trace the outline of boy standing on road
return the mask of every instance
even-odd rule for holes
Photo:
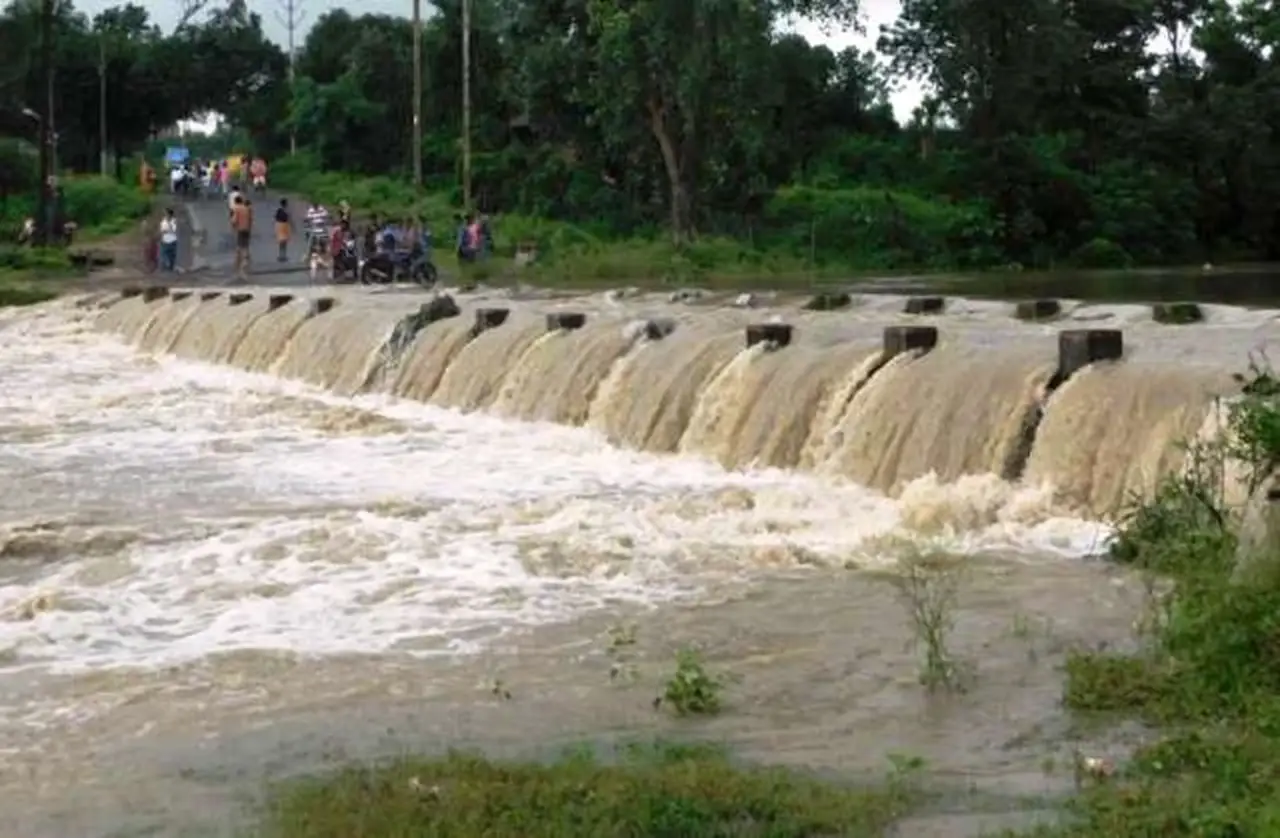
[[[235,203],[232,213],[232,224],[236,237],[235,271],[237,279],[246,283],[250,260],[250,249],[253,220],[252,208],[249,201],[241,195],[235,197]]]
[[[277,261],[281,263],[287,262],[287,248],[291,233],[291,224],[287,199],[282,198],[275,214],[275,229],[278,248]]]
[[[160,267],[163,272],[176,272],[177,255],[179,238],[177,221],[173,208],[167,208],[159,226],[160,240]]]

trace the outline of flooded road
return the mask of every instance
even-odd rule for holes
[[[230,833],[263,782],[343,760],[472,744],[503,754],[543,753],[570,740],[658,734],[725,740],[747,759],[861,776],[882,773],[890,753],[921,755],[944,783],[1006,797],[1060,792],[1070,787],[1069,758],[1078,736],[1061,714],[1059,665],[1067,649],[1127,642],[1142,599],[1141,586],[1094,560],[1109,531],[1057,501],[1050,484],[1011,484],[992,475],[919,476],[920,457],[877,492],[823,470],[724,470],[693,445],[801,457],[801,443],[759,447],[752,420],[788,427],[777,412],[729,422],[748,408],[726,383],[692,390],[681,428],[663,454],[608,445],[635,412],[566,407],[588,386],[618,400],[630,344],[608,344],[609,362],[559,372],[543,341],[527,340],[491,389],[475,388],[485,366],[473,359],[469,377],[436,371],[429,391],[485,402],[488,414],[396,397],[397,380],[348,397],[280,377],[139,351],[94,327],[98,311],[61,302],[38,310],[0,312],[0,480],[21,490],[0,493],[0,834],[39,838]],[[924,550],[960,556],[954,652],[973,671],[970,691],[932,700],[922,691],[906,608],[884,572]],[[673,720],[652,706],[680,648],[700,648],[712,669],[733,675],[725,715],[706,721]],[[328,349],[299,316],[287,332],[264,321],[222,348],[246,367],[272,371]],[[170,326],[169,347],[208,347],[232,333],[181,338],[189,319]],[[554,378],[560,407],[516,392]],[[374,358],[335,350],[333,365],[363,370]],[[654,374],[634,362],[629,385],[657,392]],[[830,399],[813,397],[800,438]],[[397,322],[358,308],[349,323]],[[610,631],[621,625],[636,642],[610,647]],[[548,410],[564,425],[516,420]],[[322,373],[332,382],[369,380],[368,374]],[[278,339],[274,362],[250,346]],[[1037,467],[1052,475],[1056,459],[1042,454]]]

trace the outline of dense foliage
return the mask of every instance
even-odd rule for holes
[[[473,0],[471,39],[475,198],[481,209],[568,221],[595,236],[730,236],[771,252],[869,267],[1074,264],[1100,266],[1276,258],[1280,228],[1276,85],[1279,12],[1259,0],[1118,0],[997,2],[989,0],[905,0],[898,20],[882,33],[880,54],[831,51],[784,32],[796,14],[840,23],[856,14],[855,0],[630,0]],[[180,116],[219,111],[272,160],[288,152],[291,134],[325,169],[406,179],[411,170],[412,30],[408,19],[335,10],[318,18],[298,53],[296,84],[288,82],[288,59],[241,0],[207,8],[195,0],[175,32],[162,33],[135,4],[112,8],[89,20],[58,0],[56,113],[61,161],[81,171],[97,167],[99,59],[107,80],[108,145],[122,157]],[[459,0],[439,0],[424,27],[423,162],[428,188],[460,199],[461,21]],[[19,0],[0,19],[0,102],[40,102],[34,4]],[[887,97],[892,85],[923,84],[928,96],[905,125],[895,121]]]

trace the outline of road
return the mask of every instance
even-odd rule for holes
[[[304,262],[305,242],[302,232],[302,222],[306,208],[305,203],[289,197],[293,231],[288,250],[290,262],[282,264],[276,261],[277,249],[274,227],[274,213],[284,195],[275,192],[252,197],[255,215],[254,230],[250,252],[250,280],[254,285],[295,287],[310,284],[309,272]],[[216,197],[184,204],[195,245],[193,249],[190,277],[222,284],[233,278],[234,258],[234,243],[229,225],[228,206],[224,198]]]

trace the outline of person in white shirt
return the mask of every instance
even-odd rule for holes
[[[174,272],[176,268],[177,255],[179,238],[178,225],[173,208],[168,208],[159,226],[160,242],[160,268],[166,272]]]

